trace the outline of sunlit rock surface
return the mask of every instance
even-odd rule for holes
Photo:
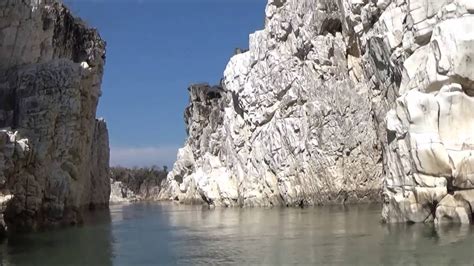
[[[116,204],[127,203],[137,201],[139,201],[141,198],[137,195],[125,184],[119,181],[110,180],[111,186],[110,201],[109,199],[110,204]]]
[[[94,29],[90,29],[79,19],[72,16],[69,10],[56,0],[2,0],[0,4],[0,128],[6,129],[0,132],[0,194],[13,195],[12,199],[8,201],[4,216],[10,230],[32,229],[51,225],[76,223],[81,221],[81,210],[108,205],[110,189],[108,164],[109,160],[108,134],[105,122],[94,117],[101,92],[100,88],[105,58],[105,43]]]
[[[380,199],[382,179],[382,150],[377,138],[377,124],[371,108],[372,93],[364,77],[358,54],[348,54],[351,49],[346,42],[345,24],[341,9],[336,3],[311,1],[270,1],[267,7],[265,29],[250,35],[249,51],[235,55],[225,69],[223,83],[215,87],[196,85],[190,88],[191,100],[186,115],[189,137],[185,146],[178,154],[178,161],[158,198],[165,199],[172,198],[184,202],[204,201],[210,204],[224,206],[270,206],[281,205],[296,206],[335,203],[369,202]]]
[[[377,1],[355,0],[269,0],[265,12],[265,28],[250,35],[249,50],[232,57],[224,72],[224,78],[220,86],[195,85],[190,88],[190,104],[185,115],[189,136],[185,146],[179,151],[178,160],[157,198],[229,206],[310,205],[384,200],[383,219],[388,222],[453,222],[466,223],[471,221],[471,204],[470,189],[474,189],[473,128],[473,82],[472,59],[474,55],[474,4],[464,0],[381,0]]]
[[[473,87],[474,75],[472,58],[474,54],[474,16],[465,13],[472,10],[467,3],[456,2],[440,7],[435,17],[436,21],[431,28],[430,37],[425,45],[416,50],[405,62],[404,74],[395,107],[388,119],[393,126],[391,130],[396,137],[391,144],[390,156],[393,160],[388,163],[389,174],[387,178],[386,194],[388,203],[384,209],[384,217],[390,221],[411,221],[418,222],[434,220],[438,223],[450,222],[470,223],[472,214],[470,197],[474,184],[474,162],[473,158],[474,144],[474,125],[473,120],[474,108]],[[422,188],[428,199],[409,196]],[[403,205],[411,205],[411,210],[397,208],[400,204],[392,201],[397,197]],[[410,218],[409,212],[420,214],[416,219]],[[425,217],[421,213],[428,213]],[[441,189],[444,193],[440,194]]]

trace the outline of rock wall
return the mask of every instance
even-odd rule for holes
[[[142,200],[141,196],[140,195],[136,195],[127,185],[120,181],[118,181],[110,180],[111,184],[110,203],[111,204],[120,204],[133,202]]]
[[[380,198],[382,179],[382,152],[377,137],[376,119],[372,113],[372,92],[364,78],[360,65],[354,66],[358,59],[348,53],[352,48],[346,43],[343,16],[338,4],[331,1],[271,1],[267,4],[265,29],[250,35],[249,51],[235,55],[230,61],[224,73],[221,87],[191,86],[191,104],[186,113],[189,137],[184,148],[179,152],[178,161],[169,177],[169,181],[158,197],[162,199],[173,198],[185,202],[204,201],[211,204],[229,206],[269,206],[282,205],[293,206],[338,203],[371,202]]]
[[[105,60],[105,43],[94,29],[89,28],[79,19],[74,17],[66,7],[56,0],[5,0],[0,2],[0,128],[5,128],[26,139],[24,143],[28,143],[28,155],[14,155],[22,160],[14,158],[7,164],[0,162],[0,174],[3,170],[1,188],[2,194],[12,194],[13,198],[8,203],[4,216],[10,230],[33,229],[49,225],[77,223],[81,221],[81,212],[85,209],[107,206],[110,192],[108,163],[109,159],[108,134],[105,122],[94,117],[101,92],[100,88]],[[11,146],[19,147],[14,138],[11,143],[0,149],[0,155],[11,155]]]
[[[474,201],[473,171],[474,163],[472,155],[474,148],[473,130],[474,124],[472,118],[474,103],[473,93],[474,65],[471,58],[474,54],[474,14],[474,4],[467,1],[438,1],[430,22],[430,26],[423,43],[404,63],[405,71],[395,108],[388,113],[388,130],[392,135],[388,157],[392,158],[387,167],[388,172],[386,189],[387,199],[383,215],[388,221],[399,222],[423,222],[434,221],[438,223],[452,222],[467,223],[473,222],[471,206]]]
[[[8,188],[11,184],[11,180],[10,177],[14,176],[19,169],[26,169],[31,152],[27,139],[20,139],[17,133],[14,134],[5,130],[0,130],[0,239],[6,234],[6,226],[4,217],[4,213],[7,207],[8,202],[12,199],[13,195],[9,194],[11,193]]]
[[[205,202],[216,205],[235,206],[310,205],[384,200],[383,219],[388,222],[470,221],[471,184],[471,136],[470,105],[473,97],[471,60],[474,49],[473,3],[463,0],[269,0],[265,12],[265,28],[250,35],[249,51],[233,56],[224,72],[224,78],[220,86],[197,85],[190,88],[190,103],[185,116],[189,136],[184,147],[179,152],[177,161],[157,199],[172,199],[184,202]]]

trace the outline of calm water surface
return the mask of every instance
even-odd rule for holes
[[[154,265],[158,264],[173,265],[177,264],[210,265],[235,264],[244,265],[267,264],[324,264],[395,265],[472,264],[474,260],[474,231],[472,227],[455,226],[437,229],[427,225],[407,225],[389,226],[380,224],[380,208],[376,206],[321,207],[302,209],[275,208],[271,209],[218,209],[210,210],[195,206],[183,206],[171,204],[139,204],[111,206],[110,212],[96,213],[85,226],[13,237],[0,243],[0,265]]]

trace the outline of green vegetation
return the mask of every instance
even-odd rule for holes
[[[111,178],[115,181],[119,181],[134,193],[144,195],[142,196],[147,196],[149,188],[155,187],[159,187],[161,185],[162,181],[166,179],[168,172],[167,166],[163,166],[163,168],[157,166],[137,168],[139,167],[129,168],[118,166],[111,168]]]

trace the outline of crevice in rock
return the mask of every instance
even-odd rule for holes
[[[321,27],[319,31],[319,34],[322,35],[330,34],[334,36],[337,34],[335,33],[342,33],[342,23],[339,17],[334,16],[334,17],[329,16],[322,22]]]
[[[288,0],[271,0],[273,1],[269,2],[278,8],[282,7],[286,2]]]
[[[232,97],[232,100],[235,112],[242,118],[244,118],[244,111],[240,105],[239,98],[238,94],[232,91],[231,93]]]
[[[203,194],[201,192],[201,197],[204,202],[209,206],[213,205],[213,200],[207,197]]]
[[[308,42],[301,47],[298,47],[295,56],[301,60],[301,61],[305,61],[306,60],[308,55],[313,48],[314,48],[312,43]]]

